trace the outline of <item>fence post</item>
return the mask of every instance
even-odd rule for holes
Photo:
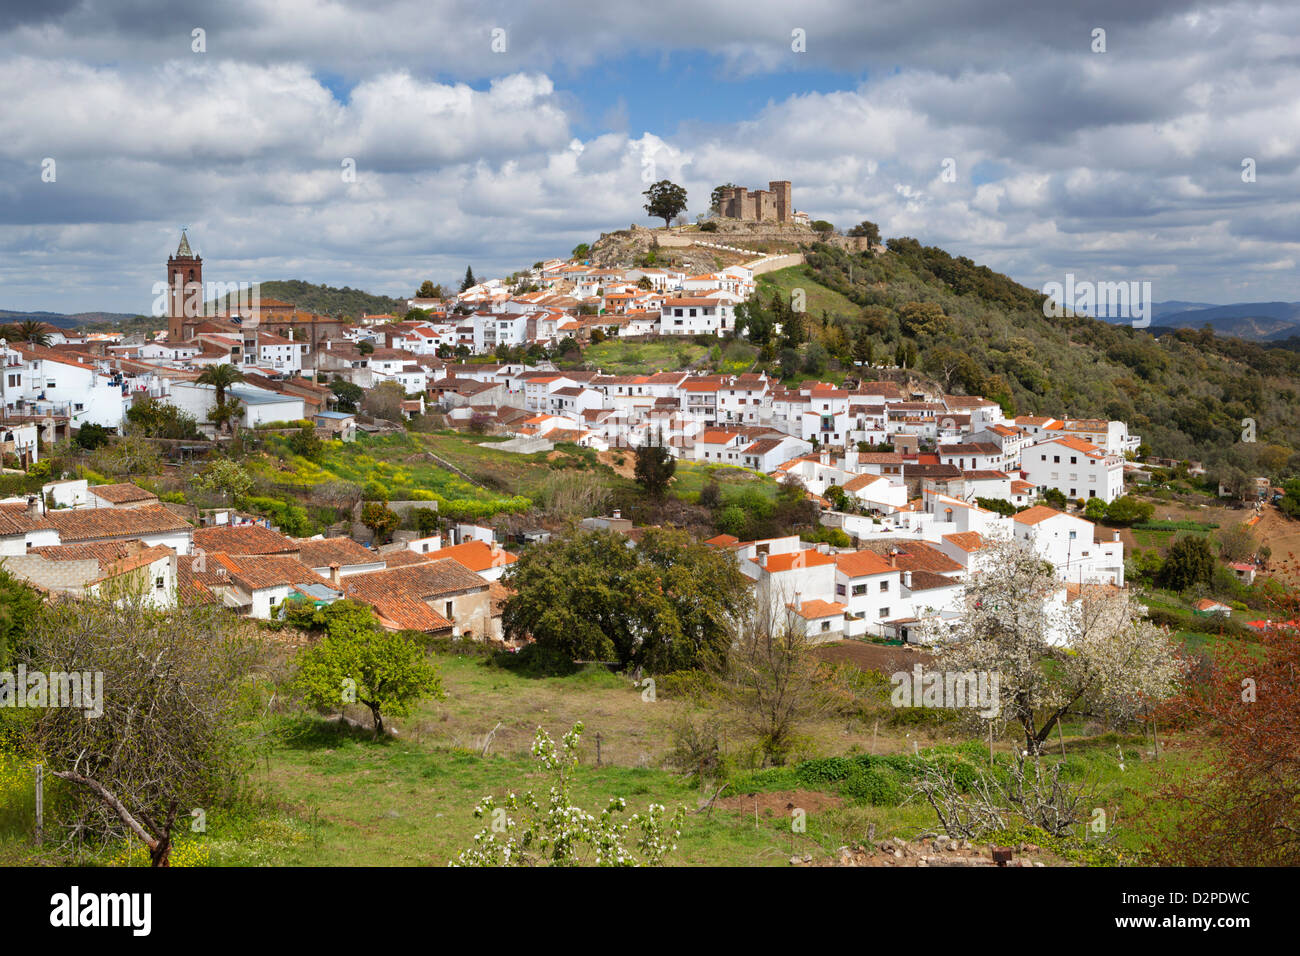
[[[601,735],[598,731],[595,737],[596,749],[596,765],[601,766],[601,743],[602,739]]]

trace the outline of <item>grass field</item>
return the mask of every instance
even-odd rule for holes
[[[688,368],[708,356],[709,348],[686,340],[660,339],[652,341],[632,341],[621,339],[612,339],[588,347],[583,354],[582,363],[593,369],[598,368],[609,374],[647,374]]]
[[[808,266],[799,265],[760,275],[756,281],[758,294],[765,300],[769,299],[773,291],[777,291],[788,302],[795,288],[802,288],[805,295],[805,312],[819,317],[824,309],[831,315],[858,316],[862,309],[840,293],[819,284],[812,278]]]
[[[181,837],[177,857],[207,865],[446,865],[484,825],[471,812],[482,798],[533,789],[543,801],[552,780],[527,753],[539,725],[556,739],[580,719],[585,724],[580,763],[573,775],[576,804],[594,812],[616,796],[627,799],[629,814],[656,802],[688,810],[674,865],[785,865],[791,855],[829,856],[843,845],[868,839],[911,838],[937,828],[932,811],[921,801],[876,806],[848,794],[838,782],[818,782],[795,767],[755,774],[738,764],[712,810],[697,812],[717,786],[704,789],[664,767],[675,703],[667,693],[649,702],[628,678],[593,666],[566,677],[532,677],[499,666],[481,656],[438,654],[448,698],[423,704],[411,717],[396,721],[400,736],[377,741],[369,734],[296,711],[259,716],[246,725],[256,755],[251,768],[252,795],[238,807],[208,812],[206,833]],[[1196,762],[1181,741],[1163,741],[1159,762],[1149,739],[1105,733],[1089,725],[1064,726],[1064,774],[1097,786],[1092,805],[1105,809],[1116,848],[1132,858],[1176,808],[1156,806],[1150,793],[1160,776],[1187,772]],[[917,726],[892,728],[829,717],[810,726],[795,759],[854,754],[905,755],[957,748],[978,767],[985,744]],[[0,789],[0,862],[64,862],[53,849],[32,857],[30,781],[9,778]],[[791,832],[791,807],[806,812],[806,832]],[[1089,861],[1087,845],[1079,841],[1065,859]],[[1005,760],[1015,738],[997,741],[998,760]],[[122,862],[121,852],[110,852],[90,863]]]

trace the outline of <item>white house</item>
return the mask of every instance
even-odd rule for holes
[[[1099,498],[1107,503],[1123,495],[1123,459],[1118,455],[1112,455],[1097,447],[1075,438],[1066,437],[1050,439],[1030,446],[1021,452],[1021,468],[1027,479],[1041,491],[1051,488],[1058,490],[1070,499]]]
[[[700,297],[678,297],[666,299],[662,307],[659,331],[665,335],[686,335],[713,334],[720,335],[735,330],[734,301],[729,299]]]

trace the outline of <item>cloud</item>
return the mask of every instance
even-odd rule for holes
[[[0,307],[141,310],[183,223],[219,279],[303,278],[397,293],[427,278],[508,272],[645,217],[641,194],[648,182],[668,177],[689,189],[691,213],[703,212],[712,186],[729,181],[754,187],[789,178],[797,207],[846,228],[863,219],[983,262],[1033,285],[1085,268],[1133,279],[1159,274],[1170,299],[1300,298],[1300,281],[1285,269],[1262,267],[1300,257],[1294,223],[1300,210],[1300,62],[1284,39],[1298,32],[1300,12],[1268,4],[1168,2],[1138,5],[1109,0],[1080,13],[1042,4],[922,2],[879,9],[827,4],[689,4],[674,1],[630,13],[604,5],[559,3],[535,8],[459,3],[242,2],[210,13],[205,6],[88,0],[0,21]],[[656,88],[659,71],[619,74],[620,59],[655,51],[670,71],[691,51],[709,54],[719,97],[773,74],[806,70],[805,90],[704,123],[690,94],[676,99],[672,130],[634,130],[631,94]],[[604,103],[605,131],[585,132],[591,82],[622,84]],[[207,30],[207,53],[190,53],[191,23]],[[808,54],[789,51],[792,28],[807,30]],[[493,26],[506,29],[507,53],[490,51]],[[1089,49],[1096,25],[1107,30],[1107,53]],[[56,159],[57,182],[41,181],[41,160]],[[1241,179],[1246,156],[1256,161],[1256,181]],[[345,160],[355,160],[355,182],[343,176]],[[952,159],[955,182],[940,174]]]

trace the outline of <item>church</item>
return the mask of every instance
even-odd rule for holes
[[[245,354],[257,354],[258,333],[306,344],[313,353],[321,341],[339,336],[348,323],[345,319],[301,311],[291,303],[259,297],[257,283],[203,283],[203,259],[192,250],[186,230],[182,231],[177,251],[167,259],[167,289],[166,298],[167,342],[173,344],[191,342],[204,333],[241,337],[245,339]]]

